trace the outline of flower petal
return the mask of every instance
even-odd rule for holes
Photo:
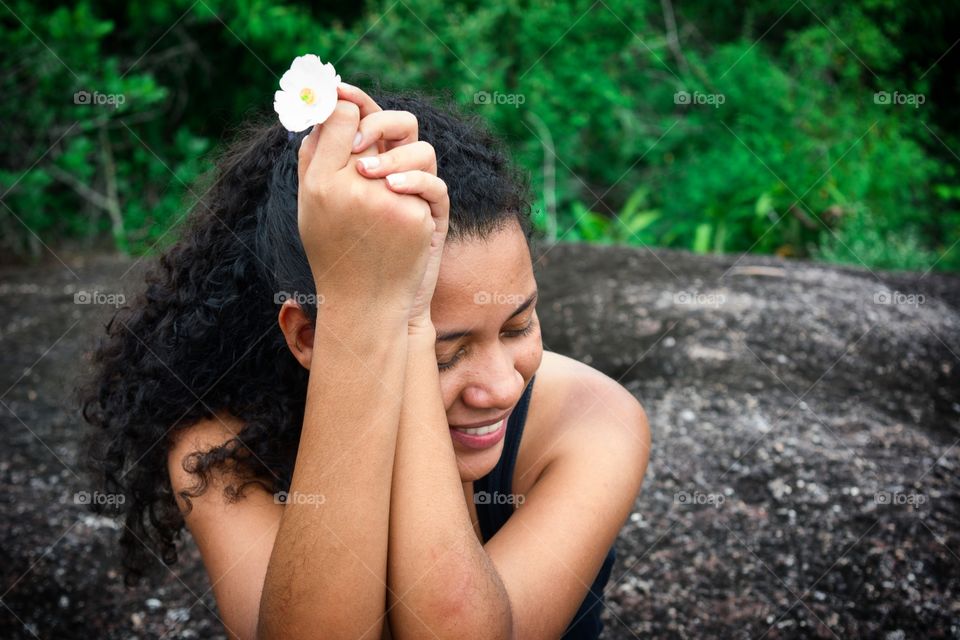
[[[303,130],[309,125],[305,123],[309,120],[311,110],[293,93],[282,91],[276,91],[275,95],[274,108],[278,115],[282,125],[289,131],[298,132]]]
[[[335,84],[331,91],[326,87],[323,88],[317,97],[317,99],[312,108],[311,119],[315,119],[315,124],[321,123],[327,119],[332,114],[336,107],[339,98]]]
[[[310,126],[324,122],[335,110],[338,99],[337,87],[341,79],[331,63],[324,63],[313,53],[295,57],[290,67],[283,75],[280,80],[281,91],[275,93],[274,107],[284,127],[291,131],[299,132]],[[305,88],[309,88],[315,97],[311,105],[305,104],[301,98],[301,91]]]
[[[322,63],[317,55],[313,54],[306,54],[301,56],[296,57],[291,65],[290,69],[293,70],[298,71],[308,76],[315,75]]]
[[[302,86],[306,75],[299,70],[296,70],[291,68],[284,73],[280,80],[280,86],[282,90],[290,92],[297,93]]]

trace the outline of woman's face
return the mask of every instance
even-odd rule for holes
[[[519,223],[511,221],[504,229],[492,233],[485,239],[449,243],[445,246],[436,289],[431,306],[431,315],[438,337],[436,349],[443,398],[462,482],[469,482],[488,474],[498,462],[503,448],[503,437],[462,435],[452,427],[489,423],[509,413],[519,400],[526,386],[539,367],[543,352],[539,324],[535,309],[537,288],[528,247]],[[494,444],[483,441],[496,438]]]

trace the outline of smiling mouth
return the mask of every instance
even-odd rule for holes
[[[504,416],[496,423],[474,427],[450,427],[451,438],[462,447],[469,449],[482,450],[490,448],[503,440],[507,430],[508,416]]]
[[[482,423],[476,423],[472,425],[449,425],[450,429],[455,429],[462,432],[474,434],[475,431],[485,429],[489,429],[486,433],[495,431],[501,421],[503,421],[511,412],[511,410],[500,416],[500,417],[490,421]]]
[[[480,427],[471,428],[451,427],[452,429],[465,434],[478,436],[492,433],[498,430],[503,419],[501,417],[501,420],[491,425]]]

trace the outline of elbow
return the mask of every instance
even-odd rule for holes
[[[504,588],[502,598],[502,613],[497,617],[504,622],[496,627],[499,633],[494,637],[504,640],[516,640],[517,636],[516,629],[517,629],[515,613],[511,604],[508,594]]]
[[[475,577],[473,580],[463,580],[446,584],[457,584],[457,588],[447,588],[434,610],[437,620],[441,621],[443,628],[450,633],[437,634],[442,638],[475,638],[479,640],[516,640],[516,629],[515,618],[508,595],[501,582],[497,580],[495,585],[489,583],[478,585]]]
[[[518,638],[516,620],[509,602],[509,598],[507,598],[508,615],[505,616],[505,628],[501,630],[501,635],[497,637],[507,640],[517,640]]]
[[[467,638],[482,640],[516,640],[517,636],[515,631],[516,627],[512,615],[508,612],[504,615],[503,608],[499,603],[485,607],[478,607],[474,602],[472,611],[442,617],[444,629],[449,633],[436,633],[437,637],[454,639]]]

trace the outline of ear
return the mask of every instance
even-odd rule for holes
[[[278,316],[278,323],[285,337],[287,345],[293,355],[304,368],[309,370],[312,358],[312,350],[314,338],[314,328],[313,323],[297,302],[292,299],[287,299],[283,303]]]

